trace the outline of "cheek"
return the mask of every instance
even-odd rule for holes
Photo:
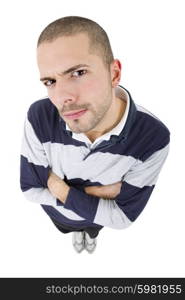
[[[98,78],[99,79],[90,79],[83,83],[80,87],[80,94],[84,99],[84,96],[87,97],[85,100],[86,101],[90,100],[92,97],[92,99],[96,98],[98,101],[98,98],[102,98],[103,94],[104,96],[107,90],[107,82]]]
[[[56,100],[55,102],[52,92],[49,92],[48,90],[48,97],[53,104],[55,105]]]
[[[53,93],[51,89],[47,89],[47,94],[51,101],[52,101],[53,97]]]
[[[97,90],[98,86],[99,86],[97,81],[95,80],[89,79],[91,80],[87,80],[81,85],[80,90],[80,92],[88,93],[92,93],[92,92]]]
[[[55,97],[53,92],[48,90],[48,97],[54,106],[58,109],[60,109],[60,105],[58,103],[56,98]]]

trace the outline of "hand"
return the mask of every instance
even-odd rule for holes
[[[65,203],[65,201],[67,197],[69,191],[69,187],[61,178],[51,171],[50,171],[47,183],[49,191],[50,191],[52,195],[63,203]]]
[[[121,189],[122,183],[123,182],[117,182],[117,183],[101,186],[93,186],[85,187],[85,189],[84,189],[87,194],[95,196],[106,199],[115,199],[116,196],[119,195]]]

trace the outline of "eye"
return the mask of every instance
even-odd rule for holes
[[[72,75],[72,77],[80,77],[86,74],[87,72],[87,70],[81,69],[83,70],[78,70],[73,72]]]
[[[56,81],[54,80],[48,80],[44,82],[44,85],[47,87],[53,86],[51,85]]]

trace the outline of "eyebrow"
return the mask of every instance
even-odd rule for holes
[[[73,66],[66,70],[60,73],[60,75],[67,75],[67,74],[72,72],[82,67],[90,67],[89,65],[85,64],[80,64]],[[40,81],[50,80],[53,78],[49,77],[44,77],[40,78]]]

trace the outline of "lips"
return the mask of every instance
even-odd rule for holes
[[[84,113],[88,110],[86,109],[82,109],[84,110],[76,111],[72,111],[67,113],[63,115],[65,118],[72,119],[76,119],[80,117],[84,114],[86,114]]]

